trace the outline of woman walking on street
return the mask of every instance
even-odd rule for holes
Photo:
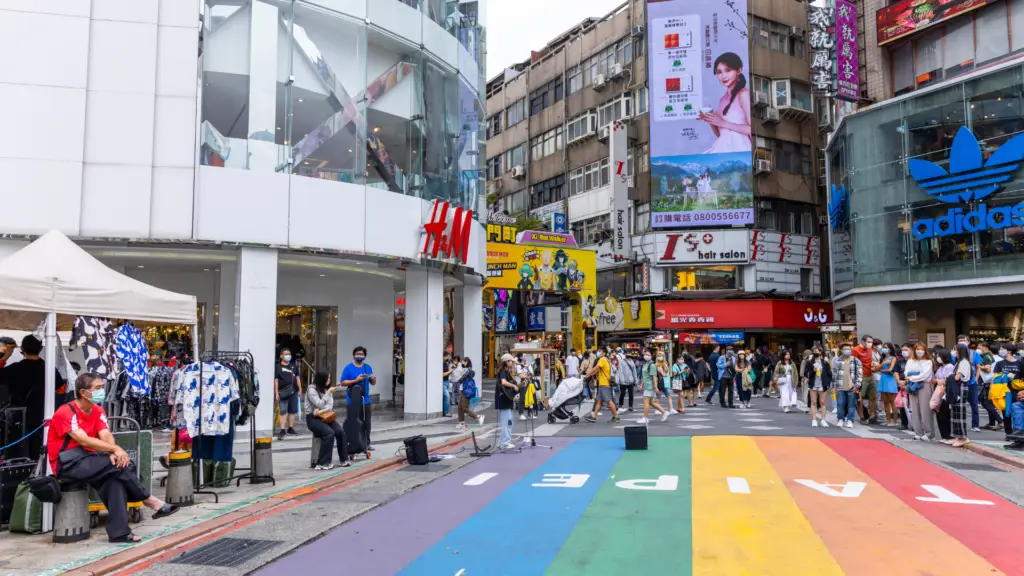
[[[808,405],[810,414],[812,418],[812,427],[819,427],[818,415],[820,409],[820,427],[829,427],[827,420],[826,398],[832,385],[832,375],[830,362],[824,358],[820,347],[814,346],[811,360],[807,363],[806,370],[803,376],[807,382],[808,392]]]
[[[738,359],[735,368],[738,379],[738,393],[741,408],[750,409],[750,402],[753,392],[753,379],[752,368],[748,360],[745,352],[739,352]]]
[[[969,443],[968,435],[967,408],[970,393],[969,386],[972,374],[971,353],[967,345],[960,342],[957,347],[957,360],[953,375],[953,382],[947,385],[946,399],[949,404],[950,412],[951,434],[953,438],[953,446],[959,448]]]
[[[899,423],[895,400],[898,389],[895,372],[896,372],[897,359],[894,353],[895,348],[892,343],[885,343],[881,348],[880,355],[881,359],[880,370],[880,378],[878,386],[878,391],[882,397],[883,407],[886,420],[885,426],[895,426]]]
[[[458,403],[458,412],[459,422],[456,427],[463,429],[468,428],[465,420],[467,415],[472,418],[478,421],[479,425],[483,425],[485,418],[483,415],[479,415],[472,411],[469,406],[469,401],[464,392],[464,385],[472,380],[475,385],[475,375],[470,358],[468,356],[462,358],[460,363],[455,369],[450,376],[450,381],[453,388],[453,392]]]
[[[934,371],[932,359],[923,343],[918,342],[914,345],[912,354],[905,367],[906,384],[910,403],[911,421],[915,439],[927,441],[935,438],[935,413],[930,406],[930,400],[934,391]]]
[[[657,354],[658,388],[660,395],[667,398],[669,414],[675,414],[679,412],[673,407],[673,401],[671,393],[671,370],[668,364],[664,353],[659,351]]]
[[[950,351],[944,348],[937,347],[931,352],[937,366],[934,379],[934,389],[929,405],[936,414],[939,433],[941,437],[941,441],[946,444],[953,444],[951,433],[951,415],[950,404],[946,397],[947,389],[954,371],[954,365]]]
[[[798,376],[798,369],[792,358],[792,354],[790,350],[786,350],[776,366],[773,374],[773,378],[780,391],[780,396],[779,407],[783,407],[785,412],[790,412],[790,407],[796,404],[796,400],[795,383]]]
[[[616,373],[616,382],[619,388],[618,407],[622,410],[627,410],[625,403],[623,403],[628,392],[628,412],[632,412],[634,403],[634,387],[636,383],[636,375],[634,361],[629,357],[625,355],[621,355],[618,361],[618,370]]]
[[[664,408],[662,408],[658,399],[656,390],[660,379],[659,372],[659,368],[656,363],[652,361],[652,357],[650,351],[645,351],[643,358],[644,364],[642,370],[642,377],[643,399],[644,404],[643,413],[643,418],[637,422],[644,424],[649,423],[649,411],[652,406],[662,414],[662,422],[668,418],[669,414]]]
[[[686,384],[688,368],[684,361],[684,357],[680,355],[671,369],[671,389],[673,394],[677,396],[677,404],[681,412],[684,408],[685,404]]]

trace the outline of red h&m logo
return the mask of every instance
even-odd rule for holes
[[[424,245],[422,251],[423,255],[436,259],[441,252],[447,258],[457,257],[464,265],[467,261],[472,221],[472,210],[465,210],[459,207],[454,210],[450,232],[449,231],[448,214],[451,203],[435,200],[429,222],[424,225]]]

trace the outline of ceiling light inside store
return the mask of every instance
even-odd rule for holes
[[[297,101],[298,102],[300,103],[304,101],[303,100],[302,98],[298,98]]]
[[[374,133],[378,133],[380,130],[380,128],[378,127],[374,127],[373,130]]]
[[[208,268],[204,268],[204,272],[208,272],[211,270]]]
[[[140,269],[144,268],[144,265],[139,265],[136,267]]]
[[[320,277],[326,277],[326,274],[320,274]]]

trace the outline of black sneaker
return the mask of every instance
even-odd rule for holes
[[[296,436],[298,435],[294,428],[291,428],[291,427],[287,429],[287,435]]]
[[[587,414],[583,417],[587,422],[594,423],[596,422],[596,418],[591,414]]]
[[[1019,451],[1024,451],[1024,441],[1016,441],[1005,445],[1004,448],[1008,450]]]
[[[277,437],[279,440],[283,440],[285,438],[286,432],[285,430],[281,430],[278,434]]]
[[[614,424],[615,424],[620,422],[620,418],[617,416],[610,419],[609,423]]]

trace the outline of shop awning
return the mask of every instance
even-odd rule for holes
[[[183,295],[154,287],[116,272],[93,257],[60,232],[55,230],[47,233],[29,245],[0,262],[0,327],[33,331],[38,326],[46,313],[55,312],[59,315],[116,318],[172,324],[197,324],[196,297]]]

